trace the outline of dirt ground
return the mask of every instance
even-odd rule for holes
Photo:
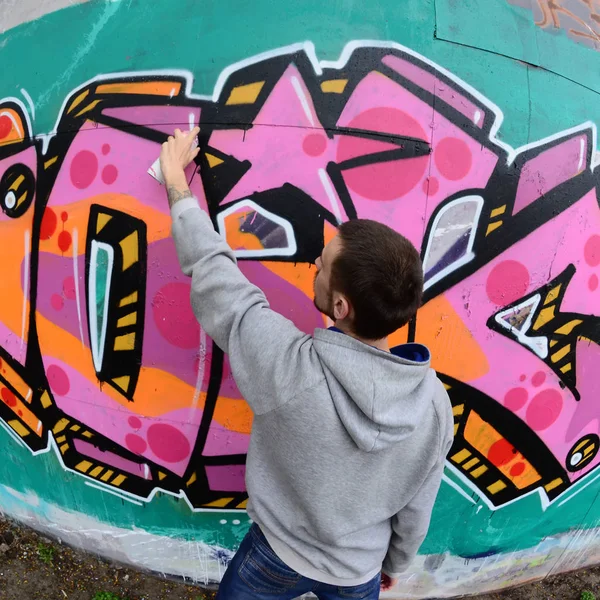
[[[214,600],[215,592],[162,579],[147,574],[110,564],[92,555],[75,550],[47,539],[30,530],[0,519],[0,600]],[[478,596],[479,600],[581,600],[583,591],[588,591],[600,598],[600,567],[557,577],[500,593]],[[583,596],[584,600],[593,600],[594,596]]]

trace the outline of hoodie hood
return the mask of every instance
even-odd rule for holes
[[[369,452],[376,452],[411,436],[431,409],[431,401],[439,384],[435,373],[430,367],[430,352],[424,345],[414,343],[398,346],[389,353],[370,346],[335,329],[325,330],[319,329],[314,332],[314,347],[319,356],[331,395],[339,417],[348,433],[360,449]]]

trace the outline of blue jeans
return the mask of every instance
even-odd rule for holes
[[[324,584],[300,575],[280,560],[270,546],[258,526],[254,523],[228,567],[219,587],[216,600],[291,600],[309,592],[315,594],[319,600],[339,600],[343,599],[366,600],[379,600],[381,574],[379,574],[370,581],[362,585],[346,587]]]

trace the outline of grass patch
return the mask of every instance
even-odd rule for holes
[[[111,592],[96,592],[92,600],[127,600],[127,598],[121,596],[113,593]]]
[[[53,547],[46,545],[42,543],[39,543],[37,549],[38,554],[43,562],[48,565],[52,565],[55,553],[55,549]]]

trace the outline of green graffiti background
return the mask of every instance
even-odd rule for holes
[[[547,32],[535,27],[530,12],[499,0],[381,0],[373,2],[307,0],[300,2],[223,0],[200,2],[189,0],[123,0],[110,2],[94,1],[62,10],[4,33],[0,38],[1,65],[0,96],[18,96],[22,87],[31,95],[35,106],[34,133],[50,132],[69,91],[96,74],[154,69],[187,69],[194,74],[194,93],[210,94],[223,67],[263,51],[305,40],[313,41],[320,59],[336,60],[347,41],[359,39],[396,41],[424,55],[463,79],[499,106],[506,115],[498,137],[515,147],[590,120],[600,124],[600,54],[576,44],[561,31]],[[219,523],[225,513],[213,512],[193,513],[185,502],[160,493],[150,503],[139,506],[86,486],[82,478],[64,471],[53,452],[33,457],[0,429],[0,445],[4,458],[0,463],[0,482],[21,492],[32,491],[48,503],[86,514],[123,528],[141,528],[155,534],[198,540],[234,549],[247,529],[247,519],[236,525]],[[421,552],[470,556],[531,547],[551,534],[598,525],[600,482],[590,484],[593,475],[576,485],[544,511],[537,495],[530,496],[491,512],[472,491],[462,488],[462,494],[444,481],[433,516],[430,532]]]

